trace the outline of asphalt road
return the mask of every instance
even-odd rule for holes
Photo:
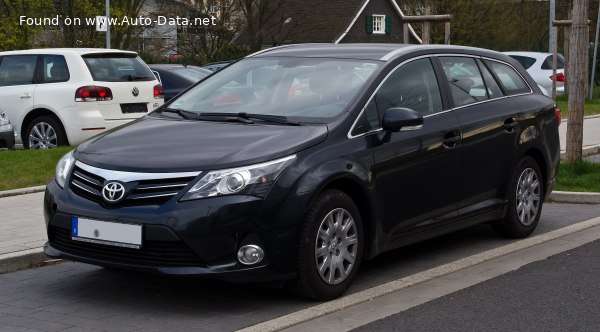
[[[109,270],[85,264],[68,262],[61,264],[0,275],[0,331],[103,331],[176,331],[193,329],[199,331],[228,331],[251,325],[311,306],[316,303],[295,298],[272,284],[230,284],[196,278],[184,279]],[[488,225],[480,225],[469,229],[384,254],[364,264],[350,292],[357,291],[412,274],[512,242],[496,236]],[[600,215],[600,205],[582,205],[548,204],[544,209],[540,225],[534,234],[540,234]]]
[[[577,248],[525,266],[517,270],[429,302],[392,316],[363,326],[352,331],[521,331],[600,331],[600,240]]]

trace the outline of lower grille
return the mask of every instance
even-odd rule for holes
[[[72,241],[70,230],[51,226],[50,233],[50,242],[53,247],[66,253],[110,262],[149,266],[187,267],[194,266],[205,267],[204,263],[183,241],[153,241],[145,240],[142,245],[142,249],[136,249],[126,248],[76,241]]]

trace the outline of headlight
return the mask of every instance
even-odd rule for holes
[[[6,125],[10,122],[9,121],[5,113],[1,111],[0,112],[0,126]]]
[[[56,181],[61,188],[63,188],[66,181],[68,175],[76,159],[73,156],[73,150],[63,156],[59,161],[57,165],[55,173],[55,177]]]
[[[224,195],[233,194],[243,194],[264,197],[274,182],[284,169],[293,162],[296,156],[292,155],[287,157],[263,163],[236,168],[212,171],[203,176],[181,199],[183,201]]]

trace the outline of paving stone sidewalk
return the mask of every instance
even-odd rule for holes
[[[8,254],[31,249],[37,249],[43,247],[47,237],[42,212],[43,192],[30,194],[0,198],[0,255]]]

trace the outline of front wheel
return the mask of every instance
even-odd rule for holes
[[[538,224],[542,209],[544,194],[544,182],[537,162],[532,158],[528,156],[522,159],[510,183],[508,194],[508,209],[506,219],[494,225],[496,231],[505,236],[516,238],[521,238],[526,237],[531,234]]]
[[[325,190],[312,204],[308,211],[306,220],[302,230],[299,247],[298,262],[298,276],[290,285],[293,291],[300,296],[316,300],[328,300],[336,298],[342,295],[352,282],[361,264],[364,247],[362,221],[358,209],[350,197],[342,191],[336,190]]]

